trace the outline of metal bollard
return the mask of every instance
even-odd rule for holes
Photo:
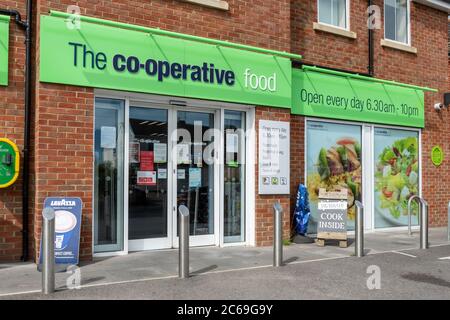
[[[420,218],[420,249],[427,249],[428,247],[428,203],[424,200],[422,199],[421,203]]]
[[[49,294],[55,292],[55,256],[54,252],[55,240],[55,213],[53,209],[48,207],[44,209],[42,214],[43,218],[42,231],[42,254],[42,292],[45,294]]]
[[[359,257],[363,257],[364,255],[364,208],[361,202],[359,201],[355,201],[356,207],[356,222],[355,220],[356,225],[355,232],[355,256]]]
[[[189,225],[190,227],[189,220],[189,210],[186,206],[182,205],[179,208],[179,278],[189,278]]]
[[[273,266],[278,267],[282,266],[283,262],[283,258],[282,227],[282,218],[283,210],[280,203],[276,202],[273,206],[274,210],[274,245],[273,262]]]

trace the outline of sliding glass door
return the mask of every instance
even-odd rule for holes
[[[94,252],[135,251],[178,247],[178,209],[180,205],[188,206],[190,213],[190,246],[197,246],[246,242],[246,157],[247,153],[246,130],[247,113],[243,111],[203,107],[177,107],[166,104],[108,98],[97,98],[95,102],[95,170],[94,203]]]
[[[215,232],[215,183],[217,180],[215,166],[215,151],[214,144],[215,112],[209,112],[185,111],[177,110],[177,142],[175,155],[176,171],[176,183],[177,187],[176,198],[176,206],[184,205],[188,207],[190,214],[190,230],[191,240],[199,245],[203,245],[214,244],[215,240],[214,236]],[[174,228],[178,227],[175,220]],[[178,237],[178,230],[176,234]]]
[[[170,247],[169,230],[168,226],[170,222],[168,218],[169,199],[168,194],[169,189],[168,176],[168,129],[168,109],[129,106],[128,154],[128,171],[128,230],[129,250],[134,251],[165,247]]]

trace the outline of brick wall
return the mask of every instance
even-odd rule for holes
[[[435,226],[447,224],[447,203],[450,199],[450,194],[448,190],[450,186],[450,158],[447,156],[442,166],[437,168],[431,163],[430,154],[432,146],[441,144],[446,155],[450,154],[450,112],[444,112],[437,114],[433,108],[435,102],[442,102],[442,95],[448,88],[449,79],[448,68],[447,26],[448,22],[446,13],[411,1],[411,30],[412,46],[417,48],[417,55],[389,48],[384,48],[379,44],[384,34],[384,29],[374,31],[375,77],[439,89],[439,93],[425,93],[425,114],[426,122],[422,137],[422,172],[424,196],[430,205],[431,225]],[[317,0],[309,0],[301,1],[291,0],[292,13],[291,18],[292,52],[304,54],[304,62],[336,68],[340,68],[355,72],[367,72],[368,60],[366,17],[365,13],[367,6],[367,0],[354,0],[350,2],[351,8],[350,29],[357,33],[357,38],[353,39],[313,30],[313,22],[317,22]],[[294,161],[291,165],[296,172],[300,172],[303,178],[303,163],[292,157]],[[381,6],[383,18],[383,0],[375,0],[374,4]],[[303,139],[302,135],[298,138]]]
[[[23,144],[24,112],[24,71],[25,57],[24,32],[11,20],[10,25],[9,48],[9,86],[0,86],[0,137],[4,137],[8,138],[17,144],[22,157]],[[5,189],[0,189],[0,261],[14,261],[19,260],[22,254],[22,199],[21,195],[22,185],[22,176],[20,175],[15,184]],[[0,7],[8,9],[17,9],[24,13],[25,1],[10,1],[0,0]],[[26,19],[25,13],[22,18]]]
[[[40,84],[37,96],[38,104],[36,108],[35,167],[36,172],[35,187],[36,191],[35,198],[34,212],[38,213],[42,211],[45,198],[50,196],[57,197],[80,197],[83,202],[83,218],[81,231],[80,252],[81,259],[89,259],[92,254],[92,207],[93,185],[93,146],[94,100],[93,89],[60,85]],[[41,226],[41,214],[35,214],[34,219],[35,223],[34,238],[36,244],[35,251],[37,257],[39,245]]]
[[[228,0],[230,11],[224,11],[175,0],[107,0],[101,1],[83,0],[79,1],[61,0],[39,0],[41,13],[46,13],[50,10],[57,10],[66,12],[68,5],[75,4],[81,8],[81,14],[111,20],[150,27],[156,27],[167,30],[222,40],[226,40],[260,47],[286,51],[290,51],[289,32],[290,26],[289,21],[290,9],[289,0]]]

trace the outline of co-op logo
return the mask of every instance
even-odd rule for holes
[[[150,58],[142,60],[137,57],[132,55],[126,56],[122,54],[115,54],[112,58],[112,67],[116,72],[134,74],[144,73],[160,82],[170,79],[204,83],[208,84],[225,85],[231,87],[235,86],[237,82],[247,89],[274,92],[277,90],[277,74],[265,75],[258,74],[250,68],[245,68],[242,75],[243,81],[236,79],[236,74],[233,70],[217,68],[214,63],[204,62],[201,65],[172,62]],[[73,48],[73,63],[74,67],[103,71],[108,67],[108,58],[106,54],[102,52],[95,52],[89,49],[86,44],[71,42],[67,44]]]

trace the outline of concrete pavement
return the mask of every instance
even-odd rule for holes
[[[365,240],[367,257],[360,259],[353,257],[354,246],[344,249],[331,245],[321,248],[314,244],[291,245],[284,248],[285,267],[278,269],[271,268],[272,258],[272,248],[235,247],[221,248],[210,247],[191,249],[191,271],[194,277],[185,281],[177,279],[177,250],[171,250],[135,253],[124,256],[98,259],[81,267],[82,289],[61,291],[50,298],[84,298],[95,299],[108,298],[161,299],[184,298],[181,293],[198,285],[198,294],[190,294],[189,299],[215,298],[220,299],[236,298],[249,299],[304,298],[311,297],[318,298],[335,297],[336,294],[324,293],[324,288],[329,288],[336,284],[337,296],[342,297],[341,290],[348,288],[349,297],[357,297],[356,292],[352,294],[351,285],[358,278],[359,287],[365,283],[367,277],[366,270],[368,264],[380,265],[387,278],[392,277],[385,285],[390,285],[396,278],[401,288],[403,281],[409,281],[410,285],[432,286],[431,291],[437,296],[443,293],[435,287],[448,289],[447,285],[450,260],[437,260],[443,256],[450,256],[450,248],[447,241],[446,228],[430,229],[430,244],[436,247],[416,253],[419,243],[417,231],[411,238],[405,232],[380,232],[367,234]],[[0,265],[0,298],[40,298],[40,274],[36,270],[35,264]],[[57,288],[64,290],[68,273],[57,274]],[[309,290],[291,291],[285,288],[295,283]],[[394,287],[388,292],[396,297],[402,294]],[[30,291],[29,295],[11,295]],[[279,293],[277,289],[277,280],[280,280]],[[371,298],[365,292],[361,297]],[[434,285],[432,281],[445,285]],[[435,274],[436,269],[443,272]]]

